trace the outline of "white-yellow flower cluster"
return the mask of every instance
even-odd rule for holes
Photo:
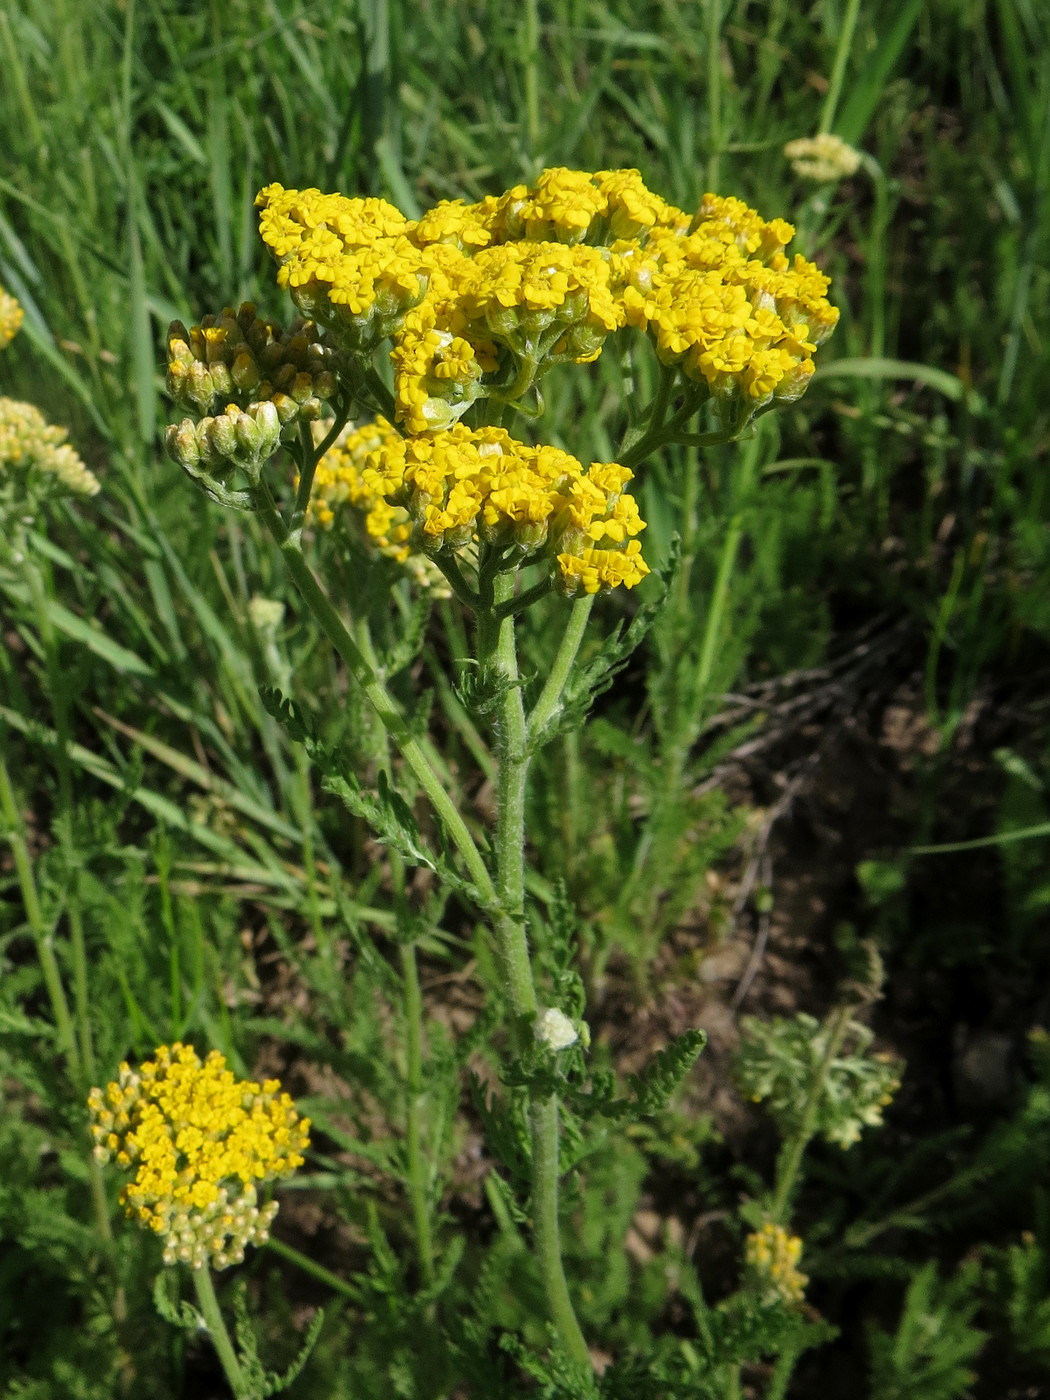
[[[787,143],[784,148],[784,154],[791,163],[794,171],[799,177],[821,183],[830,183],[852,176],[860,166],[861,153],[838,136],[830,133],[824,133],[810,138],[800,138]]]
[[[75,495],[92,496],[100,490],[100,483],[67,441],[68,434],[65,429],[47,423],[40,411],[30,404],[0,396],[0,481],[7,472],[22,472],[33,484]]]

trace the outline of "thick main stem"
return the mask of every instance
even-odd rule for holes
[[[526,719],[517,661],[513,615],[498,617],[495,611],[512,596],[514,574],[497,574],[492,581],[491,607],[478,618],[478,658],[481,669],[501,691],[496,741],[498,809],[496,839],[498,911],[495,934],[506,994],[512,1007],[514,1048],[522,1049],[537,1008],[525,923],[525,803],[530,754],[530,726]],[[533,1097],[529,1109],[532,1168],[532,1208],[535,1251],[552,1320],[564,1350],[583,1365],[590,1364],[587,1348],[570,1300],[561,1254],[558,1209],[559,1184],[558,1101],[556,1096]],[[536,734],[555,712],[590,609],[577,608],[559,652],[559,678],[553,691],[544,690],[539,708],[541,724],[531,729]]]
[[[589,1353],[569,1295],[561,1254],[558,1209],[559,1168],[558,1155],[558,1099],[554,1096],[533,1100],[529,1112],[532,1158],[533,1229],[536,1251],[552,1320],[565,1349],[579,1364],[590,1365]]]

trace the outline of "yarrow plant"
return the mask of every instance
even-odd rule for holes
[[[579,654],[596,596],[641,586],[650,573],[642,541],[646,525],[630,486],[644,460],[670,443],[701,447],[734,441],[761,415],[799,398],[815,371],[814,353],[838,320],[823,273],[803,256],[786,252],[795,231],[783,219],[766,220],[739,200],[707,194],[690,214],[651,192],[636,170],[554,170],[476,203],[443,201],[414,221],[384,200],[269,185],[259,193],[260,232],[299,315],[286,326],[264,319],[250,303],[170,328],[168,391],[187,416],[167,431],[168,452],[214,501],[256,514],[272,535],[304,603],[370,703],[401,766],[378,774],[376,798],[319,746],[292,706],[272,710],[326,767],[326,784],[374,823],[403,882],[404,865],[425,865],[480,912],[490,929],[505,1020],[504,1081],[524,1104],[519,1164],[526,1175],[532,1235],[555,1344],[578,1369],[592,1366],[564,1272],[559,1235],[559,1113],[588,1052],[577,982],[564,973],[552,999],[529,940],[534,913],[526,897],[526,798],[532,758],[563,728],[575,726],[624,653],[614,645],[583,666]],[[347,619],[330,584],[330,564],[308,562],[303,532],[315,526],[327,551],[404,568],[427,596],[451,593],[473,621],[473,649],[459,693],[491,740],[496,811],[490,832],[453,800],[432,742],[393,694],[360,606]],[[624,357],[652,355],[657,385],[650,404],[633,404],[615,460],[588,463],[539,437],[545,378],[561,367],[592,364],[613,336]],[[554,660],[535,686],[518,668],[516,620],[549,594],[565,612]],[[653,1085],[639,1079],[632,1100],[602,1101],[611,1117],[656,1111],[699,1053],[704,1037],[694,1032],[657,1058]],[[408,1179],[424,1281],[433,1276],[425,1175],[410,1114]],[[429,802],[444,849],[428,850],[410,810],[420,793]],[[402,949],[409,1017],[420,1013],[412,942]],[[263,469],[283,449],[290,467],[273,478]]]
[[[831,133],[822,133],[812,137],[799,138],[787,143],[784,148],[784,154],[790,162],[794,171],[800,178],[821,183],[835,182],[852,176],[861,166],[862,154],[838,136]]]
[[[161,1047],[135,1070],[123,1062],[117,1080],[90,1092],[88,1104],[96,1160],[134,1173],[120,1195],[127,1214],[164,1240],[163,1263],[187,1265],[191,1269],[204,1318],[236,1394],[244,1392],[242,1368],[226,1332],[208,1270],[222,1270],[243,1261],[247,1246],[266,1243],[278,1203],[260,1203],[259,1189],[295,1171],[309,1143],[310,1119],[300,1117],[277,1081],[237,1081],[220,1052],[212,1050],[203,1061],[192,1047],[177,1042]]]

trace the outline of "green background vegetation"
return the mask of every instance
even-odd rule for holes
[[[269,181],[385,196],[413,216],[437,199],[493,193],[550,165],[639,168],[651,188],[688,209],[709,187],[796,223],[800,249],[827,268],[842,318],[808,394],[745,444],[696,457],[671,451],[639,481],[651,563],[683,547],[671,602],[584,732],[550,753],[530,825],[538,870],[566,884],[582,920],[589,1021],[604,1064],[624,1072],[706,1012],[713,1045],[679,1102],[615,1148],[595,1142],[566,1216],[583,1329],[608,1356],[664,1357],[645,1372],[653,1395],[675,1394],[674,1367],[695,1336],[688,1263],[715,1300],[736,1282],[739,1199],[768,1174],[775,1143],[726,1088],[737,1013],[826,1012],[862,938],[875,940],[886,969],[885,997],[869,1014],[880,1046],[908,1061],[900,1099],[852,1152],[815,1148],[793,1223],[805,1239],[810,1302],[839,1332],[802,1359],[787,1394],[930,1399],[1043,1395],[1050,1352],[1050,1056],[1031,1030],[1048,1025],[1050,540],[1047,530],[1050,32],[1038,0],[873,0],[817,3],[345,3],[7,2],[0,10],[0,281],[26,309],[24,331],[0,361],[0,387],[65,424],[104,490],[26,525],[46,598],[35,600],[20,561],[0,542],[0,737],[19,812],[0,857],[0,1394],[33,1397],[182,1396],[221,1394],[209,1354],[157,1316],[150,1297],[154,1245],[119,1222],[106,1249],[92,1224],[80,1091],[165,1039],[219,1046],[239,1071],[280,1072],[320,1125],[317,1151],[284,1204],[276,1233],[332,1275],[262,1250],[245,1273],[271,1365],[323,1302],[328,1320],[293,1396],[575,1393],[495,1341],[533,1326],[514,1205],[479,1169],[478,1107],[457,1114],[458,1085],[486,1030],[484,948],[455,907],[420,944],[428,1024],[424,1090],[440,1264],[429,1296],[420,1295],[400,1187],[406,1065],[398,1059],[400,968],[385,864],[261,703],[259,686],[281,683],[307,705],[329,740],[374,761],[372,723],[303,618],[264,533],[196,495],[157,447],[168,414],[159,359],[165,327],[248,297],[286,317],[254,225],[254,192]],[[446,608],[416,662],[465,809],[486,804],[484,744],[443,677],[460,625]],[[586,460],[614,457],[615,376],[602,363],[552,381],[542,433]],[[835,189],[800,183],[781,148],[824,122],[868,156],[859,174]],[[52,946],[79,1016],[81,1083],[70,1082],[33,944]],[[704,972],[759,939],[769,947],[750,984]],[[276,636],[252,626],[247,603],[256,593],[289,604]],[[539,673],[549,655],[547,612],[528,631],[524,650]],[[412,620],[404,599],[374,619],[392,646]],[[26,907],[14,855],[30,860],[41,909]],[[754,1365],[741,1393],[774,1394],[778,1376]],[[442,1309],[474,1312],[476,1329],[439,1331]],[[638,602],[608,599],[598,611],[605,631]],[[124,1282],[126,1314],[113,1324],[114,1270]],[[970,842],[968,851],[920,855],[916,848]],[[561,975],[555,929],[547,972]]]

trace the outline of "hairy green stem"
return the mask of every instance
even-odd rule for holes
[[[569,618],[553,663],[542,691],[529,717],[528,734],[530,749],[542,742],[545,732],[558,715],[567,682],[580,647],[596,596],[592,594],[581,594],[573,602]]]
[[[492,608],[479,612],[477,630],[478,659],[483,678],[491,679],[501,690],[496,750],[498,766],[497,785],[496,877],[497,907],[494,921],[497,951],[514,1022],[513,1032],[515,1048],[520,1049],[537,1005],[525,928],[524,902],[525,882],[525,797],[529,762],[527,742],[528,734],[517,660],[513,616],[499,618],[495,609],[510,599],[514,585],[514,573],[502,573],[491,578]]]
[[[237,1400],[249,1400],[246,1380],[221,1313],[209,1270],[206,1265],[192,1271],[193,1282],[203,1318],[227,1380]]]
[[[459,852],[478,892],[480,902],[487,907],[495,903],[496,892],[483,858],[461,815],[440,780],[418,739],[411,734],[392,696],[376,674],[318,582],[304,556],[300,541],[292,537],[279,513],[266,482],[262,481],[252,491],[258,514],[278,545],[289,573],[310,611],[377,713],[384,727],[424,791],[446,833]]]
[[[812,1078],[798,1128],[784,1144],[777,1163],[776,1181],[770,1216],[773,1223],[784,1224],[791,1196],[806,1148],[814,1135],[820,1102],[831,1066],[840,1049],[849,1024],[851,1008],[846,1004],[835,1009],[826,1022],[827,1038],[825,1050]]]
[[[536,1250],[551,1318],[564,1348],[575,1361],[586,1366],[591,1365],[588,1349],[570,1299],[561,1256],[558,1210],[559,1165],[558,1158],[558,1102],[555,1096],[532,1100],[529,1112],[532,1152],[532,1176],[533,1226]]]
[[[304,525],[318,463],[335,442],[346,423],[349,415],[349,407],[344,404],[337,413],[331,428],[319,444],[314,445],[311,426],[305,423],[301,425],[301,471],[289,531],[292,538],[299,538]]]
[[[492,580],[492,607],[478,616],[478,658],[483,672],[501,688],[496,741],[498,810],[495,842],[499,907],[495,922],[496,943],[507,997],[511,1007],[513,1044],[519,1052],[523,1047],[538,1006],[530,960],[525,919],[525,800],[530,757],[529,734],[540,732],[526,720],[516,653],[514,616],[499,616],[497,610],[510,599],[514,585],[514,574],[497,574]],[[566,1351],[582,1364],[589,1364],[589,1355],[570,1300],[561,1256],[559,1227],[558,1104],[556,1096],[532,1097],[529,1112],[532,1164],[532,1201],[535,1250],[553,1324]],[[547,695],[542,716],[552,716],[562,692],[589,610],[579,606],[566,629],[571,641],[560,648],[560,679]]]

